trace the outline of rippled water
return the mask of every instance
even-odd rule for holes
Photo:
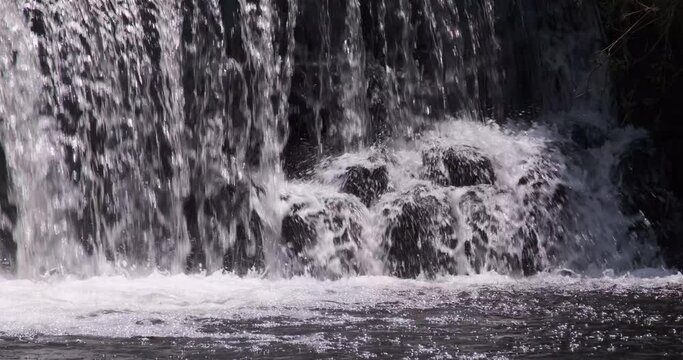
[[[640,274],[617,277],[588,278],[545,274],[526,279],[489,275],[443,278],[436,281],[406,280],[384,277],[362,277],[333,281],[298,278],[282,280],[242,279],[226,275],[198,276],[167,276],[159,274],[137,279],[114,277],[86,279],[5,280],[0,282],[0,348],[3,358],[47,357],[88,358],[103,356],[124,358],[163,357],[201,358],[208,357],[355,357],[462,358],[582,358],[589,356],[604,358],[650,358],[683,356],[683,276],[649,271]]]

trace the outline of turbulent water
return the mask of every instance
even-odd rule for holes
[[[0,6],[0,275],[0,350],[9,355],[90,357],[103,352],[133,357],[183,348],[187,355],[282,356],[313,352],[330,356],[500,357],[561,352],[567,355],[645,353],[680,354],[680,279],[663,269],[662,254],[642,213],[624,210],[628,192],[620,181],[629,159],[625,154],[647,135],[613,122],[609,81],[600,61],[602,34],[593,2],[504,1],[212,0],[157,1],[153,0],[6,0]]]
[[[240,279],[232,276],[170,276],[158,274],[135,280],[119,277],[34,283],[30,281],[0,281],[4,293],[0,301],[0,347],[3,357],[94,358],[103,355],[120,358],[169,357],[173,358],[258,357],[386,358],[390,357],[463,359],[554,358],[643,358],[680,357],[683,353],[683,309],[680,302],[683,282],[680,275],[649,279],[636,277],[589,279],[552,275],[523,280],[491,275],[443,279],[429,282],[381,277],[358,277],[332,282],[323,282],[308,278],[285,280]]]

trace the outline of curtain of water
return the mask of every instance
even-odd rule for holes
[[[32,277],[48,273],[92,274],[122,272],[228,270],[243,274],[250,270],[286,274],[296,267],[328,277],[352,273],[409,273],[411,265],[426,273],[438,267],[454,274],[487,270],[527,272],[569,264],[576,265],[582,257],[603,265],[630,263],[610,256],[614,249],[635,249],[641,259],[653,258],[652,251],[618,239],[627,238],[628,219],[620,217],[605,161],[613,160],[623,139],[587,152],[567,143],[564,130],[576,123],[612,132],[607,113],[609,99],[600,83],[605,71],[592,67],[593,50],[599,48],[600,29],[592,6],[568,0],[551,4],[542,1],[346,0],[119,0],[14,0],[0,5],[4,18],[0,24],[0,132],[8,170],[0,178],[2,214],[0,257],[7,268],[18,268],[18,275]],[[487,158],[496,177],[470,188],[424,175],[432,158],[451,154],[461,149],[468,159]],[[400,246],[407,252],[434,251],[427,259],[397,264],[396,233],[417,231],[403,224],[421,220],[418,244]],[[357,193],[345,182],[349,173],[388,178],[380,200]],[[541,115],[538,127],[481,125],[492,117],[502,123],[521,112]],[[600,209],[594,218],[579,215],[592,206]],[[601,174],[590,180],[583,174],[588,169]]]

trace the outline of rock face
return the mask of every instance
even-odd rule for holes
[[[15,271],[16,261],[16,256],[17,246],[13,238],[12,232],[17,221],[18,215],[17,208],[10,202],[9,193],[11,185],[9,171],[3,147],[0,145],[0,272],[6,271],[11,272]]]
[[[544,249],[548,252],[555,251],[547,246],[566,243],[565,238],[567,230],[566,226],[571,223],[565,210],[572,190],[559,181],[559,174],[555,168],[550,157],[541,157],[517,183],[518,191],[523,194],[521,211],[522,226],[513,234],[513,242],[521,247],[520,258],[508,259],[513,272],[521,272],[526,276],[532,275],[541,270],[542,266],[538,257],[540,249]]]
[[[424,177],[442,186],[453,186],[458,187],[479,185],[486,184],[493,184],[496,179],[491,161],[480,153],[478,149],[468,146],[456,146],[446,149],[436,147],[424,152],[423,155]]]
[[[451,255],[459,244],[455,234],[455,219],[451,213],[451,209],[448,203],[432,194],[428,194],[426,187],[419,187],[403,195],[384,210],[384,214],[387,218],[388,225],[385,234],[384,246],[387,257],[387,265],[391,274],[403,278],[414,278],[421,274],[431,277],[439,273],[456,274],[456,264]]]
[[[361,166],[348,167],[344,176],[344,181],[341,188],[341,192],[351,194],[358,197],[368,208],[381,196],[387,191],[389,182],[388,173],[385,165],[371,170]]]
[[[607,136],[603,130],[596,126],[589,124],[576,123],[571,126],[570,133],[571,139],[579,146],[585,149],[598,148],[604,145],[607,140]]]
[[[310,177],[317,162],[319,157],[319,142],[315,127],[310,126],[317,121],[315,112],[312,107],[308,104],[304,93],[307,88],[307,83],[306,74],[301,71],[297,71],[293,74],[292,83],[292,89],[288,99],[289,107],[289,114],[288,118],[289,130],[289,135],[282,154],[283,160],[283,169],[286,175],[290,179],[305,179]]]
[[[527,212],[533,211],[525,208],[526,213],[519,214],[524,220],[521,227],[513,230],[512,237],[508,239],[510,233],[500,231],[510,231],[510,229],[503,230],[504,224],[499,223],[500,216],[495,216],[494,213],[503,210],[489,200],[488,195],[498,195],[502,191],[486,186],[481,186],[467,192],[461,197],[459,204],[459,213],[462,218],[461,225],[469,227],[471,235],[464,243],[464,250],[472,272],[477,273],[494,270],[502,273],[532,275],[539,271],[538,264],[539,243],[535,229],[537,218]],[[491,237],[499,239],[502,235],[502,248],[491,242]]]
[[[206,267],[207,257],[205,247],[212,251],[223,251],[223,269],[243,276],[250,270],[261,270],[264,266],[263,239],[263,226],[261,218],[255,210],[249,210],[250,185],[242,184],[236,185],[224,184],[210,194],[205,194],[201,200],[194,196],[187,198],[183,208],[189,234],[191,247],[186,266],[188,271],[195,271]],[[220,242],[218,237],[222,235],[234,237],[234,243],[224,248],[219,247]],[[229,233],[234,227],[234,234]]]
[[[627,215],[633,216],[635,220],[634,224],[630,230],[632,235],[639,238],[655,238],[662,251],[664,258],[668,265],[683,269],[683,205],[671,190],[674,184],[667,183],[667,179],[672,178],[664,164],[669,160],[659,153],[649,140],[641,140],[632,144],[629,150],[623,154],[614,170],[612,175],[614,180],[621,188],[620,198],[622,211]]]
[[[236,273],[240,275],[245,275],[251,269],[259,271],[265,268],[265,263],[263,245],[263,224],[261,218],[255,210],[252,210],[248,225],[240,222],[237,226],[236,231],[235,243],[226,249],[223,258],[223,268],[227,271]]]
[[[491,215],[487,206],[479,191],[472,190],[463,195],[459,204],[459,212],[463,217],[462,225],[468,225],[471,231],[471,237],[465,241],[465,254],[469,261],[471,269],[476,273],[481,273],[484,269],[485,264],[490,263],[487,258],[492,255],[489,251],[489,233],[497,233],[499,226],[496,218]]]
[[[287,255],[291,261],[290,265],[293,275],[307,272],[314,276],[332,278],[347,274],[359,273],[361,270],[356,258],[357,251],[362,244],[361,239],[363,231],[362,219],[365,214],[360,214],[363,210],[363,205],[353,198],[332,196],[327,198],[321,199],[319,203],[300,203],[294,204],[289,212],[282,220],[282,244]]]

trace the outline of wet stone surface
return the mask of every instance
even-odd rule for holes
[[[384,165],[373,169],[369,169],[361,166],[348,167],[345,175],[341,190],[342,192],[354,195],[360,199],[365,205],[369,207],[380,197],[387,191],[389,183],[387,168]]]
[[[321,204],[301,203],[293,204],[289,212],[282,220],[282,234],[281,243],[282,249],[288,259],[291,274],[307,274],[315,276],[336,278],[342,274],[353,274],[359,271],[355,256],[358,249],[362,244],[363,223],[361,214],[363,205],[351,198],[339,197],[332,197],[321,199]],[[318,246],[335,249],[323,259],[316,255]]]
[[[422,156],[425,169],[424,177],[442,186],[451,186],[460,187],[495,183],[496,178],[491,160],[481,154],[480,150],[474,147],[468,146],[455,146],[445,149],[437,147],[423,152]]]
[[[451,254],[457,246],[458,242],[455,232],[456,219],[452,215],[450,206],[441,198],[427,192],[427,188],[419,187],[402,195],[400,200],[394,201],[390,208],[386,208],[383,213],[387,218],[388,225],[386,229],[384,246],[386,250],[389,270],[391,274],[403,278],[414,278],[421,274],[431,277],[439,273],[456,273],[457,263]]]

